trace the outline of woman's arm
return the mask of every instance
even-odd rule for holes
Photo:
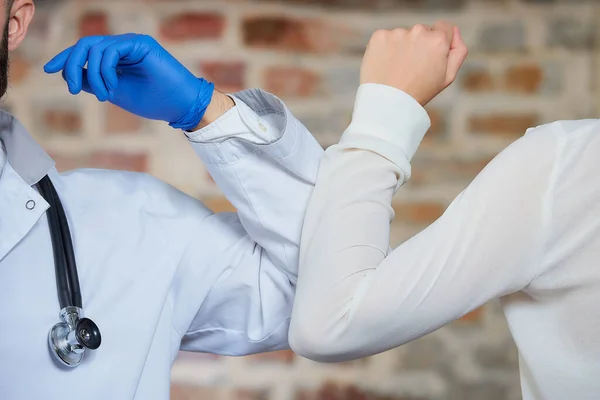
[[[372,151],[337,145],[326,151],[309,206],[304,228],[299,276],[290,334],[290,346],[304,357],[323,362],[337,362],[369,356],[398,346],[427,334],[460,317],[490,300],[525,288],[540,271],[540,257],[549,233],[549,210],[558,140],[553,124],[531,132],[508,148],[492,161],[464,192],[457,197],[439,220],[389,253],[390,223],[394,217],[391,201],[400,173],[398,166]],[[403,121],[391,121],[402,135]]]
[[[467,53],[457,29],[442,23],[430,28],[419,25],[409,30],[380,31],[374,34],[366,53],[352,122],[339,144],[328,149],[322,161],[304,225],[301,246],[299,276],[290,332],[290,345],[299,354],[318,361],[340,361],[363,357],[387,350],[422,336],[463,315],[493,298],[525,288],[537,275],[549,223],[549,209],[558,144],[554,126],[546,126],[528,134],[497,157],[453,203],[437,222],[389,253],[390,223],[394,216],[391,205],[393,193],[410,177],[410,161],[429,125],[423,106],[452,82]]]

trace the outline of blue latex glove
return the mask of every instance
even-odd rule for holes
[[[83,91],[93,94],[101,101],[108,101],[138,116],[150,119],[167,121],[174,128],[191,130],[199,124],[212,98],[214,85],[202,79],[197,78],[150,36],[135,34],[85,37],[79,40],[77,44],[63,51],[45,65],[44,70],[48,73],[56,73],[62,70],[64,78],[68,85],[70,93],[75,95]]]

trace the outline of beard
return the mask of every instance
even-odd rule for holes
[[[0,98],[4,97],[7,91],[8,87],[9,61],[9,49],[8,44],[9,28],[9,24],[6,22],[4,31],[2,36],[2,40],[0,44]]]

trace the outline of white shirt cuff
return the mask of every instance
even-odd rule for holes
[[[307,136],[314,140],[306,131],[303,125],[296,120],[280,99],[259,89],[250,89],[231,95],[237,105],[207,127],[195,132],[186,134],[193,147],[200,155],[205,164],[219,164],[224,165],[234,163],[258,151],[263,153],[276,160],[283,160],[299,150],[309,142]]]
[[[191,142],[198,143],[219,143],[231,138],[242,139],[256,145],[264,145],[272,143],[281,137],[282,132],[276,129],[271,122],[261,117],[255,112],[245,103],[235,96],[230,95],[236,105],[225,113],[211,124],[195,132],[184,132]]]
[[[411,171],[410,163],[431,123],[430,119],[426,111],[416,100],[406,93],[390,86],[369,83],[361,85],[358,90],[351,124],[344,133],[340,142],[341,146],[347,148],[358,148],[373,151],[386,158],[398,166],[402,174],[399,180],[401,185],[410,178]]]

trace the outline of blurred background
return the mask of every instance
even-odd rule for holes
[[[35,23],[24,46],[12,56],[11,89],[2,107],[14,113],[55,158],[60,170],[87,167],[146,171],[203,200],[215,211],[232,210],[181,134],[160,123],[145,121],[86,95],[71,97],[59,76],[44,76],[41,67],[50,57],[83,36],[138,32],[153,35],[193,72],[215,82],[221,91],[232,92],[257,86],[280,96],[325,147],[335,142],[349,122],[365,45],[374,29],[404,27],[445,18],[459,24],[471,53],[456,83],[428,107],[433,124],[414,162],[413,179],[395,198],[397,217],[393,225],[393,247],[437,219],[448,204],[497,153],[529,128],[559,119],[591,118],[600,115],[600,92],[598,87],[600,52],[599,32],[600,0],[587,0],[151,0],[36,0],[38,7]],[[404,347],[368,359],[342,364],[318,365],[286,351],[241,358],[182,353],[173,370],[172,400],[216,399],[221,400],[495,400],[520,399],[517,353],[497,301],[491,303],[447,327]]]

